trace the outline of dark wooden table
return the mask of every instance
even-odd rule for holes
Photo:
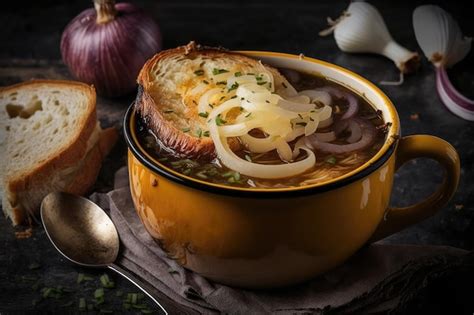
[[[309,4],[309,1],[274,2],[258,1],[146,1],[133,1],[148,11],[161,26],[164,37],[164,48],[171,48],[193,40],[208,45],[220,45],[231,49],[267,50],[303,54],[335,63],[359,73],[374,82],[397,79],[398,74],[392,62],[381,57],[370,55],[348,55],[338,50],[332,37],[320,38],[317,33],[326,26],[326,16],[337,17],[347,4],[343,2],[327,1]],[[392,99],[399,112],[403,135],[426,133],[444,138],[457,148],[462,160],[462,176],[458,191],[452,201],[435,216],[388,238],[385,242],[398,243],[447,245],[473,250],[474,246],[474,123],[465,121],[451,114],[440,102],[435,91],[434,71],[425,59],[418,74],[407,77],[403,86],[382,86],[383,91]],[[50,244],[42,228],[38,226],[30,239],[16,240],[11,224],[1,216],[0,226],[0,314],[22,311],[65,313],[78,312],[78,298],[83,297],[93,301],[93,290],[100,285],[98,278],[104,271],[86,269],[72,265],[60,256]],[[67,1],[49,0],[31,3],[19,2],[10,3],[0,11],[1,32],[0,53],[0,85],[6,85],[34,78],[71,78],[60,59],[59,46],[60,35],[67,22],[84,9],[92,5],[87,1]],[[397,173],[392,201],[393,205],[408,205],[430,194],[442,178],[441,169],[432,161],[418,160],[404,167]],[[390,5],[387,1],[376,4],[384,16],[394,38],[403,45],[413,50],[418,50],[412,29],[411,16],[413,9],[422,2],[412,1],[405,4]],[[133,99],[132,95],[119,99],[98,99],[98,110],[103,126],[120,126],[124,111]],[[472,50],[467,59],[448,72],[456,86],[472,98],[474,93],[474,54]],[[104,164],[96,186],[97,192],[111,189],[113,171],[125,163],[125,145],[121,140]],[[117,296],[117,292],[138,292],[127,282],[110,274],[116,284],[116,289],[106,292],[106,309],[122,310],[123,296]],[[446,3],[442,5],[458,19],[465,34],[473,36],[472,7]],[[55,287],[59,285],[73,289],[59,299],[40,299],[42,287]],[[77,284],[78,273],[93,275],[93,280]],[[171,301],[164,301],[171,310],[178,312]],[[413,119],[413,114],[418,114],[419,119]]]

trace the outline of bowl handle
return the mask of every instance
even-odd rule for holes
[[[404,137],[400,140],[396,155],[396,162],[395,169],[397,170],[405,163],[410,160],[418,158],[430,158],[435,160],[441,164],[445,171],[443,182],[440,186],[433,194],[423,201],[407,207],[397,208],[389,207],[386,211],[384,219],[379,225],[370,240],[370,242],[374,242],[399,231],[432,215],[444,206],[449,201],[456,191],[459,182],[460,174],[460,161],[459,156],[454,147],[443,139],[428,135],[415,135]]]

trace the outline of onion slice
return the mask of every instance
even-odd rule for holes
[[[360,140],[356,142],[348,144],[334,144],[320,141],[316,135],[314,134],[305,138],[305,143],[311,148],[324,152],[336,154],[341,154],[355,151],[364,149],[371,145],[375,141],[376,131],[375,127],[371,123],[361,119],[353,119],[360,127],[362,132]]]
[[[460,117],[466,120],[470,121],[474,121],[474,101],[467,98],[458,92],[451,83],[444,67],[441,66],[436,68],[436,87],[438,94],[440,98],[444,104],[451,112]]]

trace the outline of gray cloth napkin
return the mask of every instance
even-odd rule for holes
[[[300,285],[276,290],[250,290],[238,289],[212,282],[182,267],[168,257],[146,231],[135,211],[128,186],[128,170],[124,167],[116,173],[114,190],[106,194],[95,194],[90,197],[108,211],[118,230],[121,242],[121,251],[117,263],[149,282],[155,288],[180,305],[200,313],[212,313],[217,312],[245,314],[254,313],[322,313],[332,309],[351,313],[362,307],[376,311],[387,309],[400,302],[400,290],[393,290],[404,281],[412,281],[412,275],[416,273],[420,266],[454,264],[459,263],[457,259],[468,252],[451,247],[431,246],[397,245],[372,244],[364,248],[341,266],[321,276]]]

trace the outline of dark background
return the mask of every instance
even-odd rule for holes
[[[397,69],[391,61],[383,57],[365,54],[345,54],[338,49],[332,36],[321,38],[317,33],[326,27],[326,16],[337,18],[349,1],[190,1],[143,1],[131,1],[146,10],[161,26],[164,49],[186,44],[191,40],[208,45],[238,50],[266,50],[302,54],[337,64],[359,73],[373,82],[398,79]],[[399,113],[402,127],[402,135],[419,134],[431,134],[444,138],[456,147],[461,157],[462,169],[460,186],[452,201],[435,216],[385,240],[392,243],[447,245],[472,250],[474,246],[474,123],[465,121],[453,115],[441,104],[436,93],[434,68],[423,57],[421,69],[414,75],[407,76],[402,86],[379,86],[391,98]],[[68,71],[61,62],[59,43],[62,31],[69,21],[84,9],[92,7],[92,1],[52,1],[11,1],[0,10],[0,85],[7,85],[35,77],[42,78],[69,77]],[[74,284],[78,271],[101,275],[100,271],[90,272],[66,263],[49,244],[41,227],[37,227],[32,238],[25,240],[14,239],[14,230],[3,217],[0,224],[0,311],[24,310],[36,308],[41,310],[70,311],[78,308],[58,308],[64,301],[43,301],[33,307],[32,301],[42,294],[31,288],[32,283],[21,279],[21,275],[33,275],[39,279],[40,286],[71,285],[75,290],[70,299],[93,294],[93,284],[83,286]],[[392,205],[409,205],[428,196],[442,179],[442,171],[435,162],[422,159],[410,163],[397,172],[392,201]],[[412,10],[424,1],[396,2],[372,1],[382,14],[394,39],[409,49],[421,52],[415,41],[412,24]],[[468,96],[474,97],[474,51],[468,57],[448,72],[455,86]],[[473,3],[430,1],[439,4],[457,19],[464,34],[474,36]],[[99,115],[103,124],[119,126],[121,117],[133,96],[114,100],[99,98]],[[113,152],[114,158],[106,161],[96,188],[102,191],[110,189],[112,171],[124,162],[125,147],[122,141]],[[136,290],[120,279],[115,279],[118,287],[125,292]],[[120,305],[120,298],[112,297],[112,306]],[[35,261],[41,266],[35,270],[27,268]],[[420,119],[413,119],[412,114],[418,114]]]

